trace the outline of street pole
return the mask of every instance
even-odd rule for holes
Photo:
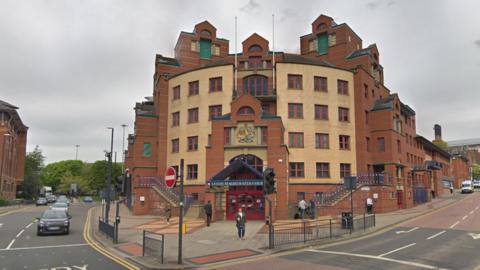
[[[180,183],[179,214],[179,229],[178,256],[178,264],[183,264],[182,255],[183,225],[183,213],[184,207],[183,203],[184,199],[184,159],[180,159]]]
[[[76,149],[75,158],[75,160],[78,160],[78,150],[80,146],[81,145],[76,144],[78,145],[75,145]]]
[[[107,163],[108,169],[107,175],[106,192],[106,207],[104,221],[106,223],[108,223],[110,206],[111,194],[112,171],[112,164],[113,144],[114,132],[114,128],[110,127],[107,128],[111,130],[111,144],[110,151],[108,154],[108,165]]]
[[[124,171],[125,155],[125,129],[127,126],[126,124],[122,124],[121,126],[123,130],[122,137],[122,164],[121,168],[122,174],[124,174],[125,176]]]

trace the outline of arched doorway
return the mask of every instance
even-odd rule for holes
[[[247,219],[252,220],[263,220],[265,217],[265,202],[263,192],[263,186],[259,185],[230,185],[227,194],[227,205],[226,218],[233,221],[238,210],[240,207],[246,214]],[[261,173],[263,173],[263,160],[253,155],[240,155],[230,160],[230,164],[237,159],[241,159],[247,165]],[[258,174],[252,173],[252,171],[244,167],[230,174],[229,180],[254,180],[258,180]],[[237,181],[241,183],[243,181]],[[245,181],[246,184],[249,181]]]

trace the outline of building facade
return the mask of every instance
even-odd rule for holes
[[[175,204],[175,194],[161,185],[166,167],[174,167],[180,172],[180,160],[184,160],[185,190],[191,200],[202,203],[208,200],[214,202],[216,219],[231,219],[238,208],[243,208],[256,219],[264,219],[267,212],[266,199],[273,201],[273,215],[280,219],[292,218],[297,211],[297,204],[300,199],[313,200],[322,206],[321,214],[338,214],[346,200],[343,184],[344,176],[356,175],[359,183],[354,202],[355,211],[363,211],[365,198],[373,196],[377,213],[410,207],[425,200],[414,200],[420,186],[426,193],[428,183],[424,182],[424,170],[414,170],[425,162],[424,146],[416,139],[416,112],[403,102],[384,85],[384,70],[380,63],[379,52],[375,44],[363,47],[361,38],[346,24],[336,24],[331,17],[321,15],[312,24],[311,33],[300,37],[301,53],[272,52],[268,41],[255,33],[242,42],[242,51],[229,54],[229,41],[218,37],[216,28],[207,21],[197,24],[192,32],[181,32],[175,47],[175,58],[156,55],[153,96],[136,105],[135,133],[130,135],[126,164],[133,176],[134,212],[138,214],[151,213],[168,203]],[[265,167],[273,168],[276,175],[277,193],[267,196],[262,195],[262,174]]]
[[[22,122],[17,111],[18,107],[12,105],[6,102],[0,100],[0,184],[0,199],[7,200],[12,200],[16,198],[16,188],[23,182],[26,150],[26,141],[28,128]]]

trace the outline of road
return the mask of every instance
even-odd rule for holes
[[[91,207],[80,202],[71,204],[70,211],[72,217],[70,231],[70,235],[58,235],[36,236],[37,225],[35,219],[40,216],[42,212],[48,208],[47,206],[29,207],[23,209],[9,214],[0,214],[0,270],[20,269],[51,270],[84,270],[101,269],[107,270],[128,269],[117,262],[99,253],[86,242],[84,238],[84,230],[88,209]]]
[[[480,257],[477,253],[480,249],[480,192],[468,195],[466,199],[435,212],[426,215],[382,233],[337,245],[319,249],[312,248],[286,254],[225,267],[220,269],[236,270],[243,269],[273,269],[277,270],[290,269],[330,269],[334,270],[347,269],[474,269],[480,265]]]

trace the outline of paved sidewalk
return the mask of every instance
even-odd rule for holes
[[[179,269],[212,266],[219,262],[240,259],[253,256],[264,256],[279,251],[263,249],[267,242],[267,234],[261,232],[265,222],[257,221],[251,221],[247,223],[246,240],[239,240],[236,234],[236,228],[233,221],[223,221],[212,223],[211,227],[206,227],[202,220],[186,220],[187,228],[187,234],[183,234],[183,266],[177,266],[178,244],[178,219],[171,219],[169,225],[163,217],[155,216],[132,216],[126,207],[122,206],[120,210],[121,221],[119,231],[119,244],[114,244],[102,234],[98,233],[98,218],[101,214],[101,208],[97,206],[93,222],[94,238],[118,255],[132,260],[147,269]],[[365,232],[359,232],[352,235],[337,239],[333,241],[345,240],[352,237],[356,237],[378,231],[402,222],[441,208],[464,198],[469,195],[454,194],[455,196],[437,198],[430,202],[412,208],[376,215],[376,227]],[[143,229],[165,234],[165,257],[164,264],[151,257],[142,257],[142,233]],[[111,220],[114,220],[115,207],[111,207]],[[309,245],[327,243],[332,241],[309,243]]]

